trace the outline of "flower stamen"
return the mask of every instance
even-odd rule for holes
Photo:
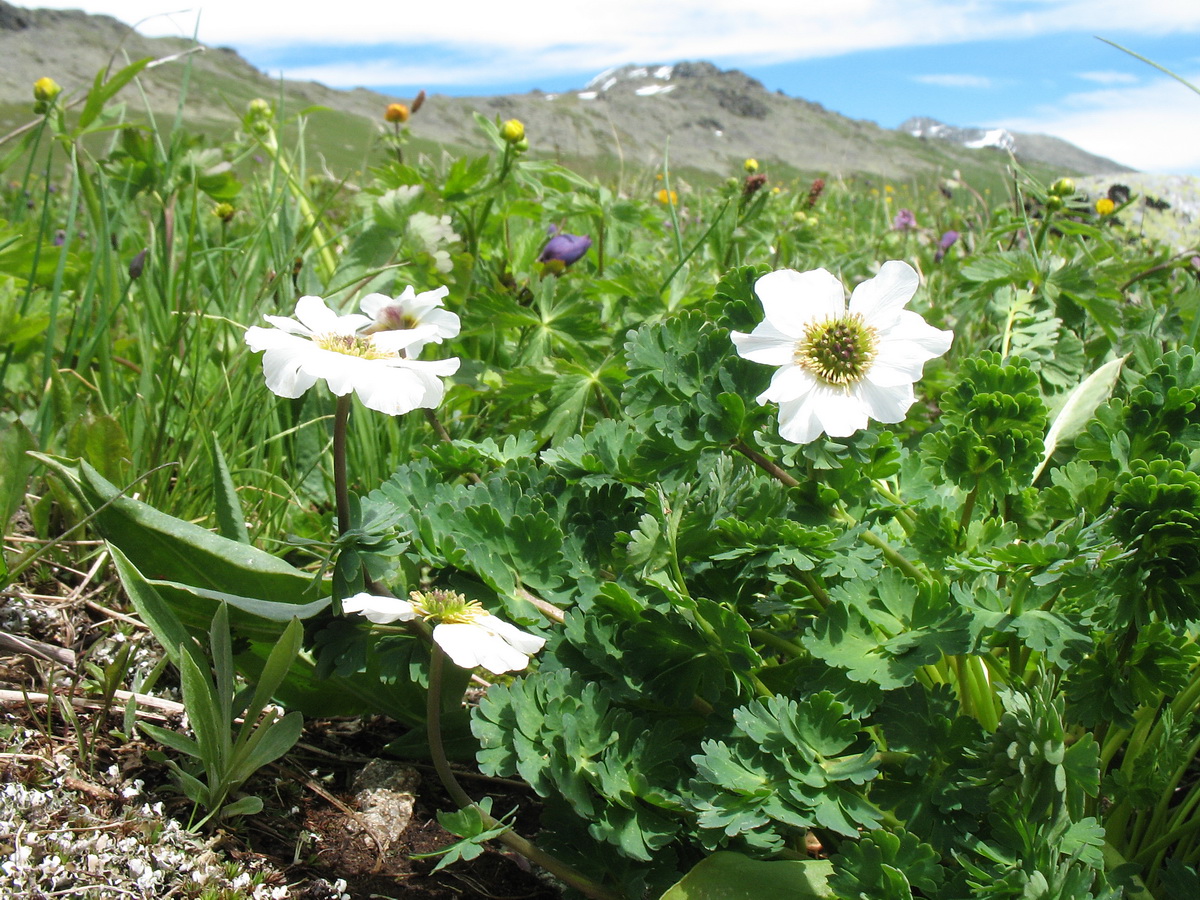
[[[415,611],[426,620],[435,619],[444,623],[472,624],[480,616],[485,615],[486,611],[478,601],[469,600],[459,592],[444,590],[434,590],[425,592],[410,591],[410,597]]]
[[[366,359],[388,359],[397,357],[396,352],[379,348],[370,336],[341,334],[337,333],[327,333],[314,336],[313,341],[323,349],[349,356]]]
[[[816,378],[827,385],[844,388],[849,387],[861,381],[871,367],[878,350],[878,332],[874,327],[867,325],[862,316],[856,313],[848,313],[843,316],[812,323],[797,343],[794,356],[795,363],[808,371]]]

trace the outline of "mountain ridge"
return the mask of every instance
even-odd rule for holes
[[[592,166],[676,167],[718,177],[738,170],[745,157],[800,173],[865,174],[895,179],[979,167],[993,169],[1007,161],[1007,153],[993,148],[970,149],[952,141],[921,137],[829,111],[818,103],[767,90],[758,80],[736,69],[723,70],[708,61],[619,66],[599,74],[579,90],[469,97],[433,94],[409,124],[415,137],[455,152],[486,147],[471,113],[523,120],[535,153]],[[213,47],[178,38],[147,38],[116,19],[75,10],[24,9],[0,0],[0,53],[6,61],[0,75],[0,129],[28,121],[32,81],[47,74],[76,96],[89,88],[96,72],[118,59],[180,57],[151,71],[123,93],[133,109],[138,89],[154,114],[175,113],[184,83],[184,60],[190,69],[184,111],[190,123],[229,128],[253,97],[282,98],[291,111],[319,105],[329,109],[332,135],[349,152],[378,129],[384,107],[398,98],[362,88],[341,91],[318,83],[279,80],[262,73],[230,48]],[[1113,174],[1132,170],[1046,135],[1014,135],[1016,158],[1074,174]]]

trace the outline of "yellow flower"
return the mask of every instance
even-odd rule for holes
[[[45,76],[36,80],[33,85],[34,97],[36,101],[48,103],[54,100],[61,93],[62,89],[60,85],[51,78]]]
[[[396,102],[388,105],[383,116],[387,122],[400,124],[405,122],[409,119],[410,112],[407,106],[402,103]]]
[[[664,188],[658,190],[655,195],[657,199],[660,203],[674,205],[678,202],[678,194],[673,190],[668,191],[668,190]]]
[[[511,119],[504,122],[500,128],[500,136],[507,142],[511,144],[516,144],[522,141],[525,136],[525,129],[523,123],[517,119]]]
[[[747,158],[744,163],[744,170],[748,173],[755,173],[759,168],[759,164],[757,160],[753,158]]]
[[[1107,197],[1101,197],[1095,203],[1095,208],[1097,213],[1101,216],[1108,216],[1114,211],[1115,207],[1114,201]]]

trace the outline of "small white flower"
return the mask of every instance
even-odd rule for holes
[[[455,664],[466,669],[483,668],[495,674],[526,669],[531,655],[540,651],[545,643],[545,639],[528,633],[488,613],[476,601],[467,601],[461,594],[445,591],[432,591],[424,593],[412,592],[410,600],[360,593],[342,602],[344,612],[360,614],[377,624],[411,620],[417,616],[439,620],[433,629],[433,639]]]
[[[427,343],[441,343],[444,339],[457,337],[462,325],[457,314],[443,308],[443,299],[448,293],[447,286],[417,294],[412,286],[408,286],[402,294],[394,299],[380,293],[368,294],[361,302],[361,310],[372,319],[372,323],[363,330],[363,334],[372,334],[382,331],[398,331],[408,336],[405,355],[416,358]]]
[[[842,283],[824,268],[803,272],[787,269],[769,273],[756,281],[755,290],[764,307],[765,319],[749,334],[733,332],[731,336],[739,355],[749,360],[778,367],[767,390],[757,397],[757,403],[779,402],[779,434],[788,441],[807,444],[823,433],[842,438],[866,427],[870,418],[889,424],[902,421],[915,400],[913,383],[921,377],[924,363],[947,352],[954,334],[929,326],[918,313],[904,309],[920,283],[916,272],[903,261],[884,262],[877,276],[855,287],[847,307]]]
[[[306,296],[297,300],[295,318],[264,316],[275,328],[250,327],[244,338],[253,351],[264,351],[263,370],[268,387],[279,396],[296,399],[322,378],[337,397],[354,391],[366,407],[391,415],[399,415],[417,408],[435,408],[443,399],[445,388],[440,379],[458,370],[458,358],[430,361],[410,360],[403,355],[412,337],[401,330],[361,336],[358,330],[372,323],[368,317],[356,314],[337,316],[320,297]]]
[[[415,240],[419,242],[428,253],[432,254],[439,249],[442,244],[452,243],[459,240],[459,235],[454,232],[449,215],[436,216],[419,210],[411,215],[408,222],[408,230]]]

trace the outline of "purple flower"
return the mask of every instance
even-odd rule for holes
[[[591,238],[585,235],[573,235],[564,232],[554,235],[546,244],[538,258],[539,262],[547,263],[556,262],[561,264],[563,268],[574,263],[586,254],[592,243]]]
[[[894,218],[892,228],[898,231],[905,231],[916,227],[916,221],[914,213],[910,209],[904,208],[899,209]]]
[[[934,261],[939,262],[944,258],[946,251],[956,243],[960,236],[959,232],[952,230],[948,230],[940,238],[938,244],[938,249],[935,254]]]

